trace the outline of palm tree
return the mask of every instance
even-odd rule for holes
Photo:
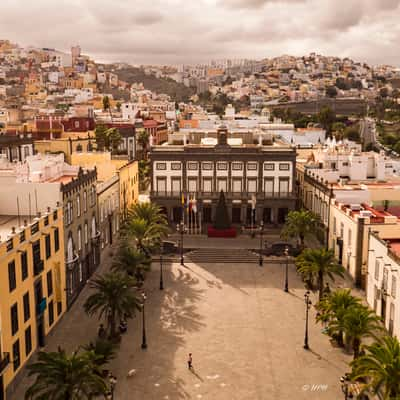
[[[356,305],[349,308],[345,314],[343,320],[343,329],[346,336],[351,341],[355,360],[358,357],[362,340],[368,337],[376,337],[376,334],[383,329],[379,317],[375,313],[364,306],[360,305]]]
[[[90,342],[82,348],[87,352],[88,355],[92,357],[93,363],[100,367],[104,365],[109,363],[111,360],[115,358],[115,344],[108,340],[98,338],[95,342]]]
[[[141,310],[142,305],[140,299],[135,294],[134,290],[135,280],[123,274],[115,272],[111,272],[96,277],[90,282],[90,287],[97,291],[89,296],[84,305],[85,312],[90,316],[99,313],[99,319],[105,316],[110,332],[110,338],[116,338],[116,325],[117,319],[132,318],[135,314],[135,310]]]
[[[351,295],[351,289],[339,289],[326,296],[324,296],[322,300],[318,302],[316,306],[318,313],[317,321],[327,323],[327,332],[331,337],[335,338],[340,346],[343,346],[344,317],[350,307],[360,304],[360,298]]]
[[[319,219],[315,214],[310,211],[304,209],[299,211],[290,211],[287,216],[286,220],[285,225],[282,231],[282,237],[287,238],[291,238],[296,237],[300,242],[300,246],[303,250],[305,246],[305,238],[316,233],[318,227],[318,223]]]
[[[129,209],[128,214],[128,218],[135,219],[143,219],[149,224],[156,224],[160,225],[160,229],[164,229],[167,233],[167,227],[168,223],[165,215],[159,205],[154,203],[148,202],[146,203],[136,203]]]
[[[125,242],[123,242],[118,250],[117,254],[112,266],[112,269],[121,272],[126,273],[128,276],[133,277],[139,282],[142,282],[144,279],[144,271],[149,270],[151,262],[151,259],[142,252],[134,248]]]
[[[27,367],[29,371],[29,376],[36,375],[36,380],[28,389],[25,395],[25,399],[34,400],[52,399],[55,400],[73,400],[92,399],[95,394],[106,394],[108,390],[106,382],[102,376],[99,365],[93,362],[93,357],[86,352],[81,354],[75,352],[69,355],[63,350],[59,348],[57,352],[39,352],[37,361]]]
[[[321,300],[323,296],[324,284],[324,279],[326,275],[333,280],[335,275],[343,277],[344,269],[342,266],[337,263],[333,251],[324,249],[305,249],[296,259],[297,271],[312,282],[316,282],[319,289],[319,300]]]
[[[123,228],[123,232],[127,238],[133,239],[135,243],[138,250],[149,256],[151,250],[159,246],[160,242],[165,230],[162,226],[158,224],[148,223],[145,219],[141,218],[133,218],[127,220]]]
[[[351,378],[355,380],[362,379],[367,381],[363,389],[364,392],[371,393],[378,395],[381,400],[394,400],[399,398],[400,394],[400,345],[399,341],[396,337],[386,336],[369,346],[365,346],[366,354],[359,357],[351,363],[352,369]]]

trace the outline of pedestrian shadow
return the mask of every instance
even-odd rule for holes
[[[340,371],[341,369],[341,368],[333,363],[333,362],[326,358],[322,356],[316,351],[314,350],[310,347],[308,350],[308,352],[309,352],[315,356],[316,356],[318,360],[321,360],[329,364],[336,369]]]
[[[204,379],[197,373],[193,367],[191,367],[190,370],[191,373],[202,382],[204,382]]]

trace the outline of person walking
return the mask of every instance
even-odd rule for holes
[[[193,369],[193,366],[192,361],[193,363],[192,357],[192,353],[189,353],[188,359],[187,363],[188,361],[188,369],[191,370]]]

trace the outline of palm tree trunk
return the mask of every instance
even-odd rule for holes
[[[304,234],[300,234],[299,236],[300,240],[300,244],[302,250],[303,249],[305,248],[305,238]]]
[[[110,316],[110,335],[112,339],[115,338],[116,334],[116,330],[115,315],[115,310],[112,310]]]
[[[343,347],[344,345],[343,332],[344,331],[340,330],[338,332],[337,342],[340,347]]]
[[[324,282],[324,278],[323,273],[322,271],[318,271],[318,276],[319,294],[319,300],[321,300],[323,296]]]
[[[360,346],[361,342],[360,339],[356,338],[354,338],[353,341],[353,345],[354,357],[353,357],[354,359],[358,358],[359,354]]]

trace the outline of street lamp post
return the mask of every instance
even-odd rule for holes
[[[289,254],[289,249],[286,245],[284,253],[286,257],[285,277],[285,285],[284,290],[285,292],[289,292],[288,285],[288,272]]]
[[[163,278],[163,246],[161,243],[160,252],[160,280],[159,289],[162,290],[164,289]]]
[[[183,236],[185,232],[185,228],[186,229],[183,221],[181,221],[180,224],[177,225],[177,230],[180,234],[180,262],[181,266],[184,266],[183,246]]]
[[[142,296],[143,300],[142,307],[142,343],[141,348],[143,349],[147,349],[146,331],[145,326],[145,302],[147,298],[145,293],[143,291]]]
[[[263,266],[263,253],[262,255],[263,247],[263,234],[264,224],[263,220],[261,220],[259,229],[260,231],[260,248],[259,261],[259,265],[260,267]]]
[[[310,293],[311,292],[307,291],[304,296],[305,300],[306,309],[306,313],[305,330],[304,344],[303,348],[307,350],[309,349],[308,338],[308,322],[309,310],[311,306],[312,303],[310,299],[309,300]]]
[[[353,394],[349,391],[350,380],[349,379],[349,375],[347,372],[345,375],[340,378],[341,386],[342,391],[345,397],[343,398],[346,400],[351,399],[353,398]]]

